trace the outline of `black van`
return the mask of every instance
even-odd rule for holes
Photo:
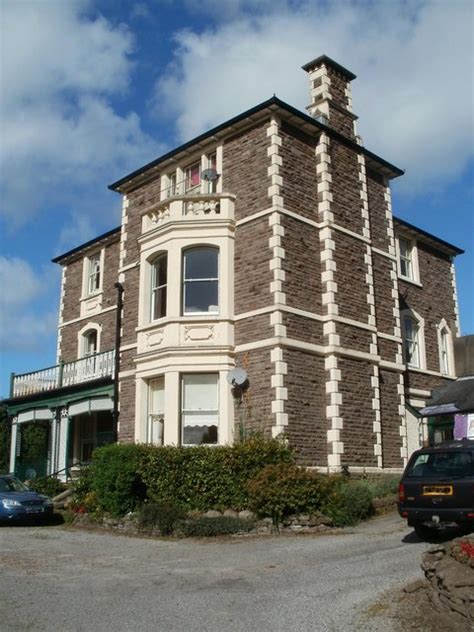
[[[474,530],[474,440],[464,439],[435,445],[415,451],[409,461],[399,485],[399,496],[398,509],[401,516],[407,519],[408,526],[412,526],[420,539],[428,539],[441,527],[456,524],[468,532]]]

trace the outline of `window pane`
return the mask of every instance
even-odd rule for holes
[[[150,413],[155,414],[164,414],[164,378],[158,378],[150,381]]]
[[[183,429],[183,444],[188,445],[217,444],[218,440],[218,429],[216,425],[206,426],[192,426],[185,425]]]
[[[186,281],[184,287],[184,313],[191,313],[196,312],[205,313],[218,313],[218,281]]]
[[[200,163],[196,163],[186,169],[186,189],[189,189],[197,187],[200,185]]]
[[[155,287],[163,285],[167,283],[167,255],[163,255],[158,258],[154,264],[154,285]]]
[[[186,280],[195,279],[217,279],[218,275],[218,250],[214,248],[196,248],[191,250],[186,251],[184,257],[185,264],[184,267]]]
[[[158,257],[153,264],[152,275],[152,295],[151,318],[153,320],[166,316],[167,296],[167,255],[165,254]]]
[[[182,396],[182,423],[183,433],[182,442],[189,445],[214,444],[218,442],[218,374],[190,374],[182,376],[183,391]]]
[[[166,286],[161,288],[154,290],[153,295],[153,311],[152,316],[153,320],[160,318],[166,317],[166,309],[167,297]]]
[[[218,407],[218,391],[217,386],[219,377],[215,374],[191,374],[183,376],[183,411],[216,411]]]

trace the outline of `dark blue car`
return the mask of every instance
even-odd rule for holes
[[[13,475],[2,475],[0,478],[0,522],[9,522],[50,517],[53,513],[53,504],[50,498],[29,489],[26,485]]]

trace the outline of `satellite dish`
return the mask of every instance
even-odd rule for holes
[[[214,182],[219,178],[219,174],[217,173],[216,169],[212,168],[208,168],[208,169],[203,170],[201,175],[201,179],[205,181]]]
[[[247,374],[245,370],[240,368],[236,368],[228,373],[227,378],[228,383],[233,387],[243,388],[248,382]]]

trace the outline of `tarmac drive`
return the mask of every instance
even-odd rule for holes
[[[0,527],[0,630],[10,632],[101,632],[106,630],[112,632],[237,632],[390,631],[395,629],[391,621],[378,614],[376,603],[383,593],[422,576],[420,569],[421,553],[430,546],[419,541],[396,514],[390,514],[353,528],[329,535],[245,537],[210,540],[173,540],[145,539],[63,527]]]

